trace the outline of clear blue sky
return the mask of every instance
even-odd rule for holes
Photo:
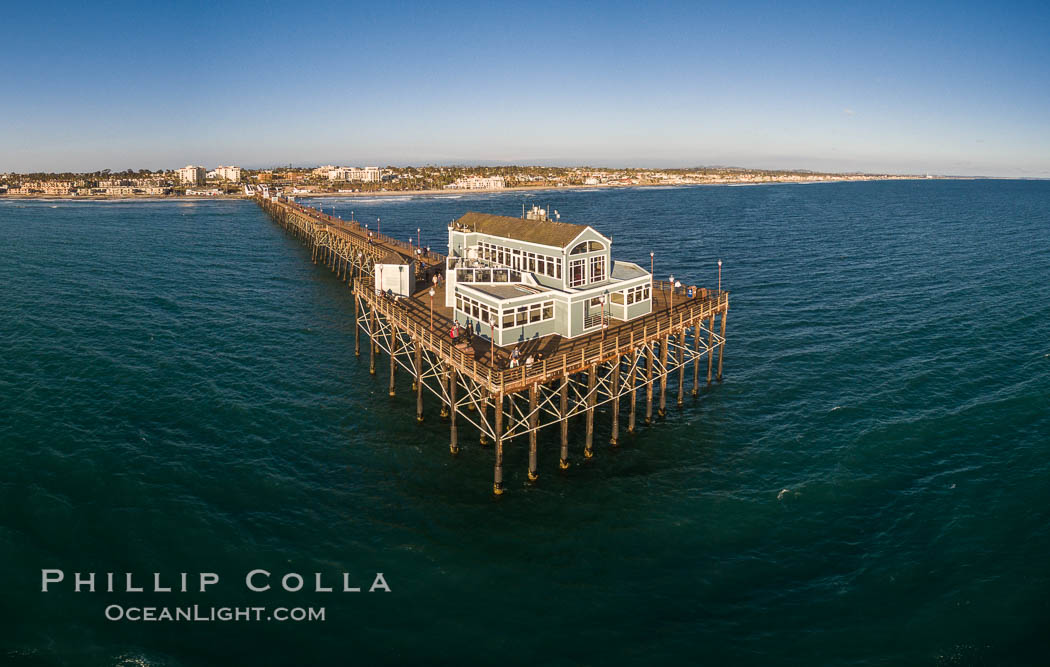
[[[860,3],[836,1],[805,3],[543,3],[290,3],[188,2],[10,3],[5,6],[0,50],[0,171],[173,168],[187,164],[261,166],[300,164],[538,163],[655,166],[713,165],[1050,177],[1050,5],[1044,3]]]

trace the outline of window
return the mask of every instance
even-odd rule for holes
[[[599,255],[590,258],[590,278],[591,282],[602,282],[605,278],[605,255]]]
[[[582,259],[578,260],[572,260],[569,264],[569,287],[578,287],[584,285],[586,281],[585,270],[585,260]]]
[[[479,302],[469,297],[456,294],[456,309],[469,318],[486,323],[495,323],[497,319],[497,311],[495,308]]]
[[[610,295],[612,303],[622,305],[625,303],[626,294],[622,291],[617,291],[619,292],[614,292]]]
[[[601,243],[594,241],[586,241],[580,243],[573,247],[569,254],[581,254],[589,252],[594,252],[604,250],[605,246]]]
[[[638,302],[649,300],[649,285],[646,284],[641,286],[636,287],[626,290],[627,298],[627,304],[632,304]]]
[[[505,309],[502,316],[502,328],[508,328],[515,326],[522,326],[549,320],[554,319],[554,300],[548,301]]]
[[[549,276],[554,276],[554,258],[550,257],[546,257],[546,269],[545,273]]]

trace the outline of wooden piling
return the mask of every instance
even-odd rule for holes
[[[713,350],[712,350],[714,330],[714,313],[710,317],[708,328],[709,332],[708,339],[708,350],[707,359],[708,363],[707,374],[707,384],[710,385],[712,381]]]
[[[595,393],[597,366],[591,365],[587,372],[588,373],[586,403],[586,431],[584,457],[587,459],[593,458],[593,442],[594,420],[595,405],[596,391]]]
[[[417,396],[417,402],[416,413],[417,423],[421,423],[424,421],[423,410],[423,392],[422,369],[422,341],[416,338],[415,343],[414,360],[415,380]]]
[[[684,379],[685,368],[684,361],[685,331],[683,327],[676,336],[677,351],[678,379],[677,406],[681,407],[683,405]]]
[[[619,354],[613,361],[612,377],[611,382],[613,396],[611,404],[612,418],[610,443],[613,447],[618,445],[619,419],[619,409],[620,397],[619,390],[622,358]]]
[[[534,482],[538,479],[537,464],[537,449],[538,431],[537,427],[538,415],[537,405],[538,401],[538,385],[534,382],[529,388],[529,410],[528,421],[530,430],[529,433],[529,463],[528,478],[530,482]]]
[[[376,351],[376,322],[375,311],[374,308],[370,310],[370,335],[369,339],[370,357],[370,367],[369,371],[371,375],[376,375],[376,369],[375,361]]]
[[[629,392],[629,402],[630,400],[629,410],[628,433],[633,434],[636,428],[637,389],[637,368],[639,353],[637,349],[632,349],[632,363],[629,375],[629,383],[631,388]]]
[[[450,404],[447,397],[450,396],[448,382],[448,375],[447,370],[443,370],[439,376],[439,382],[445,391],[443,392],[441,410],[440,414],[441,418],[445,418],[449,417],[449,410]]]
[[[559,465],[562,470],[568,469],[570,465],[568,455],[568,387],[569,377],[566,375],[562,377],[560,388],[560,402],[559,406],[561,441],[560,461]]]
[[[725,345],[726,324],[727,316],[727,311],[722,311],[720,318],[721,322],[720,327],[720,336],[723,340],[719,346],[718,363],[717,380],[721,382],[723,378],[723,357]]]
[[[457,413],[456,406],[457,372],[455,368],[449,370],[449,379],[450,415],[450,451],[453,455],[458,454],[459,450],[457,439],[457,430],[456,417]]]
[[[700,361],[699,360],[700,338],[700,330],[699,325],[700,319],[694,325],[694,349],[693,372],[693,382],[691,390],[691,395],[694,397],[698,396],[699,370]]]
[[[494,408],[494,425],[495,449],[494,485],[493,489],[495,495],[500,496],[503,492],[503,473],[502,469],[503,455],[503,393],[498,393]]]
[[[653,389],[653,371],[654,359],[653,344],[647,341],[646,346],[647,359],[646,380],[646,404],[645,425],[651,424],[652,418]]]
[[[665,334],[660,343],[661,350],[660,354],[661,358],[660,392],[659,401],[658,415],[662,418],[666,416],[666,392],[668,375],[667,371],[669,340],[669,335]]]
[[[354,294],[354,342],[355,356],[360,356],[360,332],[359,301],[358,297]]]
[[[390,349],[389,353],[390,361],[389,388],[389,396],[392,397],[396,396],[395,385],[396,357],[397,353],[399,338],[397,330],[391,326],[390,333]]]

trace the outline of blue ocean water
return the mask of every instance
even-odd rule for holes
[[[713,286],[721,258],[723,285],[731,291],[724,379],[659,422],[582,462],[582,437],[572,442],[575,465],[564,475],[557,470],[557,432],[540,436],[540,483],[526,484],[527,442],[507,446],[507,495],[491,497],[492,452],[461,431],[461,454],[452,459],[434,400],[422,426],[414,422],[407,376],[396,398],[353,352],[353,307],[346,288],[250,201],[0,202],[0,567],[0,663],[37,665],[362,664],[1039,664],[1048,661],[1050,522],[1050,183],[1017,181],[905,181],[318,200],[338,215],[382,220],[383,232],[441,247],[446,222],[470,209],[516,215],[523,203],[551,205],[567,220],[593,224],[614,238],[614,256],[642,263],[654,251],[657,272]],[[138,623],[106,621],[103,609],[110,604],[325,606],[325,622]],[[223,582],[207,594],[40,592],[42,567],[74,572],[219,573]],[[255,568],[336,579],[345,571],[365,590],[382,571],[392,593],[247,593],[242,577]],[[598,415],[596,444],[608,442],[609,414]]]

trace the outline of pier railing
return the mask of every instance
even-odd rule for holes
[[[316,209],[304,206],[295,202],[285,202],[283,204],[292,208],[313,218],[318,222],[324,223],[347,232],[355,233],[363,240],[370,239],[375,244],[399,249],[404,251],[411,256],[415,256],[418,246],[380,233],[355,219],[347,220],[322,213]],[[423,253],[430,261],[444,260],[444,254],[432,252]]]
[[[674,305],[673,311],[660,311],[632,320],[629,325],[620,325],[616,334],[589,341],[577,350],[570,350],[527,366],[503,369],[498,372],[500,386],[515,388],[537,382],[545,383],[566,374],[580,371],[630,352],[652,338],[659,338],[681,330],[728,308],[728,292],[724,291],[717,293],[709,290],[706,297],[695,296],[691,299],[683,299],[683,303]],[[592,333],[585,338],[592,339],[597,335]]]
[[[621,356],[639,347],[652,338],[659,338],[679,331],[728,308],[728,292],[709,292],[706,297],[695,296],[675,305],[673,310],[652,313],[632,321],[629,325],[619,327],[629,330],[592,340],[597,334],[590,334],[584,339],[589,341],[579,348],[513,368],[498,368],[491,363],[479,362],[470,347],[468,352],[452,343],[450,338],[433,330],[421,323],[396,301],[375,293],[374,287],[369,279],[362,279],[356,292],[398,328],[420,341],[462,373],[468,373],[478,381],[487,384],[490,391],[516,390],[522,386],[537,382],[545,383]]]

